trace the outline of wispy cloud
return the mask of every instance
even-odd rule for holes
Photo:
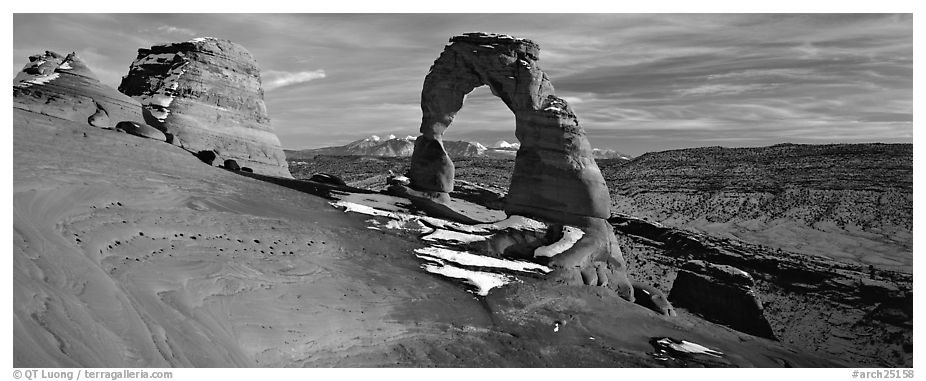
[[[312,71],[290,72],[269,70],[262,73],[263,88],[267,91],[269,91],[283,87],[299,84],[326,77],[326,72],[320,69]]]
[[[48,49],[63,52],[78,51],[106,83],[116,86],[140,48],[201,35],[226,38],[245,46],[265,69],[262,73],[266,101],[275,130],[288,149],[330,145],[376,133],[415,134],[421,122],[420,93],[424,77],[451,35],[472,31],[505,33],[535,40],[541,47],[539,64],[551,80],[558,94],[571,104],[596,147],[611,148],[634,155],[648,151],[708,144],[757,145],[785,142],[910,141],[912,134],[913,24],[910,14],[568,14],[336,14],[14,14],[14,70],[23,67],[28,55]],[[483,143],[513,139],[514,117],[500,100],[481,87],[470,95],[448,131],[448,138],[484,139]]]
[[[191,29],[166,25],[161,25],[156,28],[157,31],[169,34],[177,34],[187,36],[197,36],[198,33]]]

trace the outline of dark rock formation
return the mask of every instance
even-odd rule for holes
[[[195,156],[205,163],[211,165],[213,164],[217,157],[216,152],[211,150],[204,150],[196,153]]]
[[[145,124],[129,121],[121,121],[115,125],[115,131],[127,133],[133,135],[157,140],[162,141],[166,141],[166,137],[163,132]]]
[[[320,173],[312,176],[309,180],[321,183],[336,185],[343,186],[347,186],[347,184],[340,178],[334,175],[324,173]]]
[[[279,140],[273,131],[263,98],[259,70],[255,60],[243,47],[230,41],[211,38],[198,38],[191,41],[152,46],[148,49],[139,49],[137,59],[131,64],[128,75],[123,78],[119,90],[141,102],[145,111],[145,121],[172,135],[172,143],[192,152],[212,150],[222,159],[232,159],[255,168],[258,173],[291,178]]]
[[[714,264],[704,261],[697,260],[686,262],[678,273],[668,299],[676,306],[683,307],[712,321],[729,326],[734,329],[757,336],[776,339],[764,314],[762,305],[753,288],[755,284],[754,279],[746,272],[731,266]]]
[[[409,171],[410,189],[401,193],[447,203],[453,190],[455,168],[443,141],[443,135],[462,106],[465,95],[477,87],[487,85],[515,115],[515,135],[520,142],[504,210],[510,215],[523,215],[558,224],[566,224],[580,228],[584,233],[571,247],[550,257],[548,263],[554,270],[547,278],[564,283],[608,287],[627,300],[634,301],[634,290],[627,276],[626,266],[612,229],[606,220],[610,215],[610,200],[607,187],[592,154],[592,149],[575,114],[566,101],[554,95],[553,87],[545,73],[539,68],[539,46],[530,40],[495,34],[469,33],[452,38],[425,78],[421,96],[422,120]],[[672,309],[664,299],[649,298],[664,305],[658,309],[666,313]]]
[[[105,128],[112,128],[117,121],[130,121],[144,123],[141,106],[139,102],[101,83],[86,65],[73,53],[65,56],[47,50],[44,54],[37,54],[29,57],[30,61],[14,79],[13,92],[13,107],[46,115]]]
[[[229,170],[236,171],[240,170],[240,166],[238,164],[236,160],[230,159],[226,159],[223,164],[223,167]]]

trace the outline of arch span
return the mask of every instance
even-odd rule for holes
[[[453,190],[454,166],[443,146],[442,136],[462,107],[465,96],[477,87],[485,85],[515,114],[515,136],[522,143],[518,151],[505,206],[506,214],[527,216],[546,221],[554,226],[571,225],[581,228],[584,233],[571,247],[553,255],[548,264],[555,270],[546,277],[564,283],[608,287],[627,300],[634,301],[634,287],[627,275],[626,265],[612,228],[606,219],[610,216],[610,199],[608,189],[593,156],[590,145],[576,115],[566,101],[554,95],[554,89],[547,76],[539,67],[539,46],[532,41],[503,35],[479,33],[469,33],[453,37],[432,66],[424,81],[421,97],[422,119],[419,136],[416,141],[409,172],[410,186],[416,193],[440,202],[449,200],[449,192]],[[673,314],[672,306],[663,297],[646,291],[659,311],[665,314]]]
[[[575,223],[588,217],[608,218],[610,205],[608,189],[593,157],[590,145],[576,115],[566,101],[554,95],[554,89],[546,74],[539,67],[539,46],[530,40],[495,34],[469,33],[452,38],[426,76],[421,96],[422,120],[420,130],[421,134],[416,141],[409,174],[412,189],[435,193],[438,199],[453,190],[454,164],[443,148],[442,136],[462,107],[465,96],[475,88],[485,85],[516,115],[515,136],[520,142],[505,208],[507,213],[534,217],[554,222]]]

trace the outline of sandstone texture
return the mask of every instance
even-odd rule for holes
[[[763,307],[754,290],[755,282],[751,275],[740,269],[727,265],[721,265],[699,260],[694,260],[684,264],[678,273],[668,299],[676,306],[683,307],[712,321],[727,325],[742,332],[766,338],[776,339],[763,312]]]
[[[255,60],[242,46],[227,40],[211,38],[198,38],[190,41],[153,46],[147,49],[139,49],[137,57],[119,87],[120,91],[138,100],[143,105],[145,121],[165,132],[170,142],[191,152],[214,151],[220,164],[227,159],[234,159],[241,165],[253,168],[256,173],[291,178],[280,143],[273,131],[264,101],[259,69]]]
[[[475,88],[485,85],[516,115],[515,135],[520,143],[517,153],[508,194],[505,198],[504,210],[509,215],[519,215],[579,228],[585,233],[562,251],[551,255],[548,264],[555,270],[546,277],[560,283],[608,287],[625,299],[634,301],[634,289],[627,275],[626,265],[612,229],[605,219],[610,216],[610,199],[607,186],[595,161],[592,149],[574,112],[566,101],[554,95],[553,85],[539,66],[539,46],[530,40],[503,35],[480,33],[469,33],[453,37],[430,69],[424,81],[421,98],[422,120],[408,172],[411,190],[398,193],[419,196],[447,203],[453,190],[455,168],[442,137],[462,106],[465,96]],[[670,315],[671,306],[656,294],[648,298],[658,304],[657,310]]]
[[[100,82],[88,67],[73,53],[66,56],[50,51],[28,57],[30,62],[14,77],[13,94],[13,107],[20,109],[103,128],[111,128],[121,121],[143,123],[142,108],[139,102]]]

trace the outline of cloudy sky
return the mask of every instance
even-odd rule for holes
[[[420,119],[419,96],[424,77],[451,35],[474,31],[502,33],[534,40],[541,46],[540,66],[549,75],[558,95],[569,100],[595,147],[610,148],[632,155],[667,149],[700,146],[756,146],[780,143],[881,142],[912,142],[913,21],[911,15],[637,14],[13,14],[13,69],[21,69],[30,55],[49,49],[64,54],[75,50],[107,85],[117,86],[141,47],[205,36],[227,38],[244,46],[258,59],[272,123],[286,149],[339,145],[373,134],[417,135]],[[515,141],[513,115],[484,87],[472,92],[447,134],[447,139],[477,140],[487,145],[501,139]]]

